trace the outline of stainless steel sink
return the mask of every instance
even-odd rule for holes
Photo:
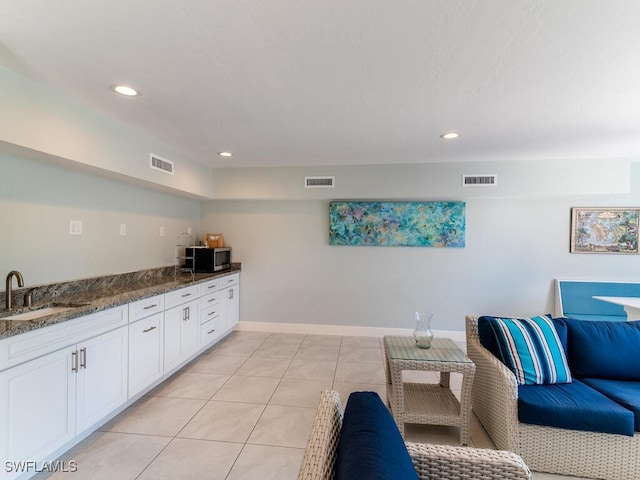
[[[0,318],[0,320],[22,320],[20,321],[32,320],[48,316],[70,310],[88,305],[90,304],[72,304],[74,303],[65,304],[59,303],[61,304],[55,304],[35,310],[28,311],[14,315]]]

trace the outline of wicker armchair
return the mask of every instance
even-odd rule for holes
[[[631,436],[572,430],[520,423],[518,419],[518,390],[515,376],[497,358],[481,345],[478,333],[478,316],[467,315],[466,322],[467,355],[477,364],[471,396],[472,409],[493,441],[497,448],[514,452],[521,456],[532,470],[567,475],[610,480],[621,480],[640,479],[640,435]]]
[[[531,480],[531,472],[519,456],[511,452],[441,445],[422,444],[406,442],[406,446],[421,480],[491,480],[495,479],[522,480]],[[331,480],[333,476],[336,451],[342,425],[343,413],[338,392],[323,390],[301,468],[297,480]]]

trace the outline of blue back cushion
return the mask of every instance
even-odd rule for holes
[[[520,318],[482,317],[483,323],[487,323],[495,341],[495,348],[498,357],[514,374],[519,384],[542,384],[569,383],[572,379],[565,352],[555,326],[551,319],[546,316],[538,316],[530,318]]]
[[[578,378],[586,377],[621,380],[640,381],[640,322],[608,322],[567,319],[568,333],[568,348],[570,365],[573,375]]]
[[[574,379],[573,383],[549,385],[522,385],[518,387],[518,415],[520,422],[524,423],[568,429],[627,435],[632,436],[634,432],[634,417],[633,413],[602,394],[579,381]]]
[[[350,395],[344,414],[343,424],[337,450],[337,454],[335,466],[335,480],[418,480],[418,476],[396,424],[387,408],[376,392],[355,392]]]
[[[602,379],[596,379],[584,378],[583,382],[606,396],[627,409],[633,412],[634,416],[634,427],[635,431],[640,431],[640,382]]]

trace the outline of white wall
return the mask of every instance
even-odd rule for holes
[[[52,89],[0,66],[0,152],[16,154],[22,157],[35,158],[74,168],[82,168],[100,175],[109,175],[115,178],[199,198],[212,198],[211,168],[190,158],[178,150],[140,131],[135,130],[63,93]],[[175,165],[175,175],[168,175],[149,168],[151,153],[173,161]],[[105,89],[105,95],[113,96],[113,102],[140,99],[123,99]]]
[[[199,201],[119,182],[93,175],[0,153],[0,253],[0,274],[3,278],[11,269],[18,269],[23,274],[26,286],[136,270],[174,264],[176,236],[190,227],[196,235],[199,223]],[[84,233],[80,236],[69,236],[69,220],[82,220]],[[127,236],[120,236],[121,223],[127,224]],[[165,238],[160,237],[160,226],[165,226]]]
[[[632,164],[631,172],[621,173],[617,183],[628,186],[631,179],[632,193],[613,193],[594,195],[563,194],[559,191],[545,189],[545,176],[553,186],[566,181],[568,191],[575,191],[575,184],[607,176],[607,161],[601,161],[599,167],[582,173],[582,180],[550,170],[537,169],[527,164],[522,173],[529,186],[518,195],[513,186],[508,188],[509,195],[488,195],[473,193],[447,195],[445,188],[440,195],[466,201],[467,211],[466,247],[461,249],[390,247],[335,247],[328,244],[328,198],[305,200],[272,200],[277,194],[254,200],[216,200],[202,203],[201,232],[223,232],[227,244],[233,247],[233,260],[243,262],[241,314],[243,321],[351,325],[413,328],[412,311],[419,307],[434,311],[433,328],[440,330],[464,330],[464,314],[531,315],[553,311],[552,280],[556,277],[640,280],[640,257],[619,255],[582,255],[569,253],[570,208],[577,206],[640,206],[640,165]],[[385,198],[404,197],[403,182],[396,181],[395,189],[386,193]],[[260,175],[254,171],[246,178],[260,186]],[[438,178],[439,165],[431,165],[428,177]],[[271,171],[262,178],[266,182],[275,175]],[[241,180],[242,169],[231,173]],[[265,192],[275,192],[274,188],[265,187]],[[486,171],[468,173],[495,173]]]

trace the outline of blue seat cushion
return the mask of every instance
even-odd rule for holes
[[[640,382],[636,381],[628,381],[601,379],[583,378],[583,382],[634,413],[634,427],[635,431],[640,431]]]
[[[376,480],[418,480],[418,476],[401,435],[389,411],[376,392],[355,392],[350,395],[344,414],[343,424],[338,445],[335,466],[335,480],[355,480],[359,479]]]
[[[588,321],[567,319],[568,333],[568,359],[573,376],[577,378],[597,378],[619,380],[640,381],[640,322],[622,322]]]
[[[519,385],[518,390],[518,413],[519,421],[523,423],[568,429],[618,434],[633,436],[634,432],[634,417],[633,413],[582,382],[574,379],[573,383],[546,385]]]

